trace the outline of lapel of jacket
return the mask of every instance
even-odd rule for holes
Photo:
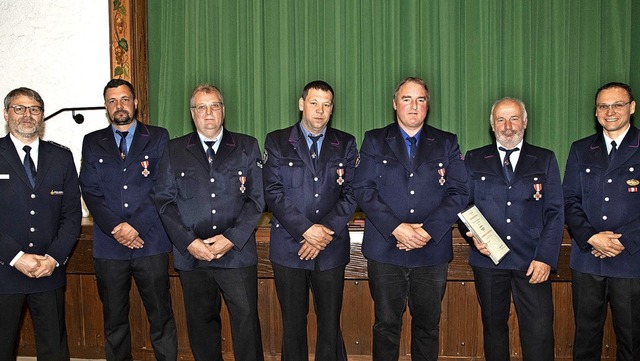
[[[313,173],[315,173],[311,158],[309,154],[309,149],[305,139],[304,138],[304,134],[300,128],[301,124],[299,122],[291,128],[291,131],[288,141],[294,149],[302,161],[309,170]]]
[[[54,146],[40,139],[39,151],[38,156],[37,172],[36,183],[35,188],[37,188],[47,176],[49,169],[56,161],[53,157],[49,148]]]
[[[236,149],[237,145],[235,137],[224,128],[222,137],[220,142],[221,142],[215,155],[214,162],[214,166],[216,169],[220,167],[220,165],[224,163],[225,159],[231,155]]]
[[[143,152],[147,145],[151,139],[150,131],[147,125],[140,122],[137,122],[136,128],[131,146],[125,159],[125,166],[129,166],[133,161],[134,159],[138,159],[138,155]]]
[[[412,170],[410,164],[406,146],[405,141],[402,136],[399,126],[397,122],[388,127],[386,138],[385,136],[385,141],[396,158],[408,171]],[[418,153],[420,153],[419,150],[420,144],[418,147]]]
[[[4,157],[9,165],[11,166],[15,173],[26,185],[30,187],[30,183],[28,178],[22,161],[19,157],[14,145],[8,133],[0,142],[0,156]]]
[[[98,145],[104,149],[106,153],[121,161],[120,153],[115,139],[113,133],[111,124],[108,127],[103,129],[99,134]]]
[[[521,178],[523,174],[526,174],[527,170],[533,166],[537,160],[537,156],[530,153],[529,149],[529,145],[524,141],[522,148],[520,151],[521,153],[516,166],[513,177],[512,182],[516,180]]]
[[[202,166],[204,168],[209,172],[210,167],[205,154],[203,146],[198,135],[197,131],[192,133],[191,133],[187,140],[185,148],[187,152],[189,152]]]
[[[493,173],[498,177],[502,177],[506,182],[506,178],[502,167],[502,163],[500,159],[500,155],[497,148],[497,144],[495,143],[485,150],[487,151],[482,155],[485,162],[485,170],[489,171]]]
[[[429,158],[430,154],[433,150],[436,145],[437,141],[432,135],[430,131],[429,132],[430,127],[425,124],[421,130],[420,135],[416,157],[415,168],[419,168],[421,164]]]
[[[325,138],[323,141],[322,146],[320,152],[320,157],[318,161],[318,165],[323,165],[327,163],[340,148],[341,143],[337,136],[336,132],[331,128],[327,127],[325,134]],[[321,169],[324,167],[320,166],[317,168]]]
[[[616,154],[614,158],[609,166],[609,170],[614,169],[625,163],[638,151],[640,143],[640,134],[635,126],[631,126],[627,134],[619,146]],[[600,138],[604,139],[602,135]]]
[[[604,137],[601,132],[594,137],[593,142],[589,146],[585,155],[585,163],[588,164],[593,164],[593,165],[601,168],[606,171],[608,169],[614,169],[609,167],[608,156],[605,143],[604,145]]]

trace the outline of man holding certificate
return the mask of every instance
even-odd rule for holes
[[[527,360],[554,360],[552,289],[548,275],[556,267],[563,234],[564,221],[562,188],[557,161],[552,151],[529,144],[523,140],[528,121],[525,106],[522,101],[511,98],[504,98],[495,102],[491,110],[490,123],[497,142],[468,152],[465,158],[465,164],[468,171],[471,201],[510,250],[496,265],[492,260],[487,245],[480,239],[473,237],[473,246],[469,256],[469,263],[474,271],[476,289],[482,312],[485,358],[489,361],[510,359],[508,322],[511,296],[514,301],[518,317],[523,356]],[[467,236],[472,237],[472,233],[467,231]]]

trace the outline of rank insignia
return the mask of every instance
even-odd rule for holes
[[[635,187],[639,185],[640,185],[640,181],[635,179],[630,179],[626,181],[627,182],[625,183],[631,187]]]
[[[533,186],[534,190],[536,191],[533,197],[537,201],[539,201],[542,196],[541,192],[543,187],[541,183],[535,183]]]

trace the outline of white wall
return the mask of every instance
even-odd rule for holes
[[[62,108],[98,106],[103,106],[102,90],[110,77],[108,8],[111,0],[0,0],[0,100],[10,91],[18,87],[26,86],[39,92],[45,103],[45,116],[53,113]],[[108,123],[103,110],[81,112],[86,118],[81,126],[74,122],[70,112],[64,112],[46,122],[44,138],[64,145],[72,149],[78,168],[80,164],[80,153],[83,135],[93,130],[105,127]],[[7,135],[6,122],[2,121],[0,136]]]

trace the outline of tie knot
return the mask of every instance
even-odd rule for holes
[[[208,148],[212,149],[214,144],[215,144],[215,141],[204,141],[204,142],[207,146]]]
[[[24,151],[28,154],[29,154],[32,148],[30,146],[26,145],[23,148]]]
[[[615,140],[612,140],[610,144],[611,144],[613,150],[614,148],[614,150],[617,149],[617,144]]]
[[[317,143],[318,140],[323,136],[322,134],[318,135],[313,135],[309,134],[308,136],[312,141],[313,143]]]
[[[411,143],[411,145],[416,145],[417,143],[417,138],[413,136],[409,136],[411,137],[407,137],[406,140],[410,142],[408,143]]]
[[[517,147],[510,149],[506,149],[503,147],[499,147],[499,150],[506,152],[506,156],[504,157],[508,158],[513,152],[519,151],[519,148]]]
[[[116,130],[116,133],[122,138],[126,138],[129,132],[127,131],[122,131]]]

